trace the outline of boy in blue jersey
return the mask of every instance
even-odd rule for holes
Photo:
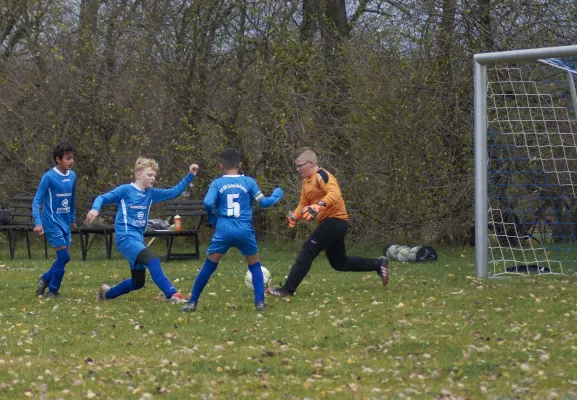
[[[45,298],[57,297],[61,296],[59,292],[64,274],[66,264],[70,261],[69,250],[71,239],[71,230],[76,229],[75,218],[75,201],[76,175],[72,170],[74,163],[75,148],[68,143],[62,142],[56,146],[53,152],[53,156],[56,166],[43,175],[33,201],[32,210],[35,225],[34,232],[39,235],[46,234],[47,241],[56,251],[56,259],[50,269],[38,278],[36,292],[36,296],[42,296],[48,288]],[[43,212],[39,211],[43,205]]]
[[[196,311],[199,298],[204,288],[217,267],[222,255],[226,253],[230,247],[236,247],[246,258],[251,275],[254,289],[255,307],[257,311],[264,311],[266,307],[264,296],[264,282],[252,220],[252,206],[253,200],[257,201],[260,207],[267,208],[279,201],[283,196],[282,188],[275,188],[271,196],[267,198],[263,195],[254,179],[243,175],[239,175],[240,164],[240,153],[235,149],[224,149],[220,155],[220,168],[223,172],[223,176],[214,180],[211,184],[204,200],[204,205],[208,215],[209,223],[216,228],[207,252],[207,257],[201,270],[194,283],[190,300],[181,311],[190,312]]]
[[[141,157],[137,159],[135,167],[135,182],[130,184],[124,184],[111,191],[96,198],[90,211],[86,217],[90,223],[97,217],[102,206],[115,203],[119,206],[115,222],[116,245],[118,250],[128,260],[132,277],[113,287],[102,284],[97,293],[97,300],[112,299],[143,287],[145,283],[146,267],[150,272],[152,280],[162,291],[167,299],[174,303],[183,303],[187,301],[170,282],[163,272],[160,261],[144,244],[144,234],[152,204],[163,201],[173,199],[181,194],[195,177],[198,171],[198,165],[194,164],[190,165],[189,172],[180,183],[170,189],[157,189],[153,187],[159,170],[158,163],[154,160]]]

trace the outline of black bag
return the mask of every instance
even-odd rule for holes
[[[11,223],[11,217],[10,210],[3,208],[5,207],[0,206],[0,224],[1,226],[10,225]]]
[[[418,251],[416,255],[416,262],[418,262],[437,261],[438,257],[437,253],[434,248],[433,248],[429,246],[422,246]]]
[[[168,230],[170,229],[170,225],[167,221],[159,219],[151,219],[147,221],[147,225],[145,231],[145,232],[149,232],[157,230]]]

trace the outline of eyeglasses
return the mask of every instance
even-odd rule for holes
[[[304,166],[310,162],[310,161],[311,160],[307,161],[302,164],[296,164],[296,169],[299,170],[303,168]]]

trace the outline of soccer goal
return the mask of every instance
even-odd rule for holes
[[[506,274],[573,274],[577,267],[577,100],[574,79],[577,79],[577,46],[558,47],[479,54],[474,56],[475,122],[475,252],[477,277],[495,277]]]

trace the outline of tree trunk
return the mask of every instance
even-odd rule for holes
[[[494,39],[491,24],[491,0],[478,0],[479,11],[480,15],[480,21],[479,30],[481,35],[482,45],[482,51],[486,52],[493,51],[495,48]]]

